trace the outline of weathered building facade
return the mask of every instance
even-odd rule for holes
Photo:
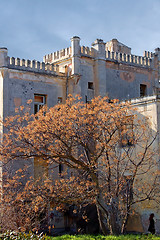
[[[0,115],[4,120],[7,116],[14,115],[16,108],[22,105],[26,106],[29,99],[32,99],[31,108],[31,112],[36,113],[42,106],[46,104],[51,107],[60,102],[64,103],[68,94],[77,95],[81,95],[83,101],[88,102],[95,96],[107,96],[111,99],[127,100],[134,99],[138,99],[133,101],[144,115],[149,116],[154,125],[155,131],[159,131],[160,123],[159,115],[160,111],[159,99],[160,85],[160,49],[156,49],[154,53],[145,52],[143,56],[136,56],[131,54],[131,48],[128,47],[114,39],[109,42],[105,43],[99,38],[93,43],[91,48],[80,46],[80,38],[76,36],[71,39],[71,46],[67,48],[44,56],[43,62],[26,60],[12,57],[9,57],[7,48],[0,48]],[[140,215],[134,220],[140,222],[139,225],[129,226],[128,230],[142,232],[147,231],[146,226],[147,217],[150,212],[154,212],[157,220],[157,229],[160,228],[160,209],[154,209],[153,206],[149,206],[144,210],[139,210]],[[35,175],[39,174],[38,164],[35,160],[31,162],[30,174]],[[57,213],[57,224],[55,218],[51,223],[60,228],[64,225],[64,218]],[[15,169],[22,167],[19,162],[15,167]],[[159,147],[159,137],[156,143]],[[57,168],[57,171],[61,170]]]
[[[82,46],[80,46],[80,37],[73,37],[71,40],[71,47],[49,54],[44,56],[43,62],[33,60],[33,61],[11,57],[8,56],[8,51],[5,47],[0,49],[1,91],[1,105],[3,106],[0,110],[1,116],[5,117],[14,114],[15,107],[22,105],[25,105],[28,99],[32,99],[34,105],[34,95],[40,95],[45,97],[42,101],[46,102],[49,107],[53,106],[58,102],[65,102],[66,96],[69,94],[80,94],[83,101],[88,101],[95,96],[107,96],[111,99],[128,100],[135,98],[157,94],[159,90],[159,67],[160,49],[156,49],[155,53],[145,52],[144,56],[136,56],[131,54],[131,49],[114,39],[109,42],[105,43],[100,39],[98,39],[93,43],[91,48]],[[33,112],[36,111],[33,106]]]
[[[59,70],[72,76],[76,76],[77,80],[72,83],[71,78],[68,82],[68,92],[75,94],[81,94],[84,102],[87,98],[88,102],[92,96],[97,96],[99,95],[104,96],[108,95],[109,98],[117,98],[121,100],[125,100],[139,97],[145,95],[152,95],[155,91],[157,78],[156,74],[157,66],[158,52],[152,53],[146,51],[144,56],[136,56],[131,54],[131,49],[121,44],[115,39],[105,44],[102,39],[98,39],[93,43],[91,48],[82,46],[80,46],[80,39],[74,36],[71,40],[71,47],[45,56],[43,61],[46,63],[55,64],[59,66]]]

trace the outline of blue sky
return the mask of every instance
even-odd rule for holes
[[[143,50],[154,51],[155,47],[160,47],[160,0],[58,0],[0,0],[0,47],[7,47],[9,52],[9,56],[18,57],[28,59],[34,59],[42,61],[44,55],[66,47],[70,46],[70,38],[75,35],[81,37],[81,45],[90,46],[96,38],[101,38],[106,42],[116,37],[121,42],[132,48],[132,54],[143,55]]]

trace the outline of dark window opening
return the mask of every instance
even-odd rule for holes
[[[94,89],[93,82],[88,82],[88,89],[92,89],[93,90]]]
[[[59,164],[59,174],[61,174],[63,170],[63,164]]]
[[[140,84],[140,97],[146,96],[147,94],[147,85],[143,84]]]

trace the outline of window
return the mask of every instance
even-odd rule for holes
[[[133,146],[134,144],[134,138],[133,123],[133,116],[127,116],[124,121],[121,125],[120,130],[120,137],[121,147]]]
[[[62,103],[62,97],[58,97],[57,102],[58,104]]]
[[[59,173],[61,176],[63,169],[63,164],[60,163],[59,166]]]
[[[147,86],[144,84],[140,84],[140,97],[146,96],[147,94]]]
[[[93,84],[93,82],[88,82],[88,89],[92,89],[93,90],[94,89]]]
[[[34,114],[36,114],[46,103],[46,96],[44,95],[35,94],[34,97]]]

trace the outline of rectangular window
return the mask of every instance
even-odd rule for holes
[[[93,90],[94,89],[93,82],[88,82],[88,89],[92,89]]]
[[[34,94],[34,114],[36,114],[46,103],[46,95]]]
[[[62,103],[62,97],[58,97],[57,102],[58,104]]]
[[[147,85],[143,84],[140,84],[140,97],[143,97],[147,95]]]
[[[63,169],[63,164],[60,163],[59,166],[59,173],[61,176]]]

